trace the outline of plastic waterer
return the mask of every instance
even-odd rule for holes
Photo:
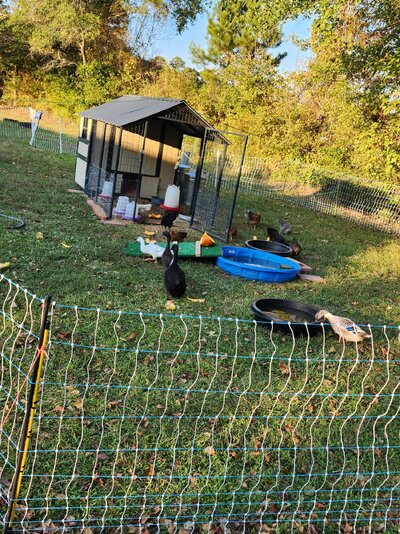
[[[124,215],[128,206],[129,202],[129,198],[126,196],[120,196],[118,199],[117,205],[113,211],[113,214],[120,217]]]
[[[128,204],[126,208],[123,217],[123,219],[128,220],[133,220],[138,214],[138,207],[136,207],[136,203],[133,201],[129,203]]]
[[[109,181],[105,181],[103,185],[102,192],[100,195],[100,196],[105,197],[110,197],[112,196],[113,188],[113,183]]]
[[[180,189],[178,186],[174,185],[169,185],[167,188],[165,196],[164,205],[166,208],[170,208],[175,209],[179,207],[180,195]]]

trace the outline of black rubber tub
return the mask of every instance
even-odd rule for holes
[[[281,299],[267,298],[259,299],[253,302],[251,307],[257,322],[269,329],[273,327],[273,331],[291,334],[293,330],[294,336],[305,335],[314,336],[323,332],[320,323],[315,322],[315,315],[321,309],[301,302]],[[304,323],[307,322],[307,327]],[[291,324],[288,324],[289,320]]]
[[[273,241],[251,239],[245,242],[246,247],[257,250],[263,251],[282,256],[283,257],[291,257],[293,252],[291,248],[283,244]]]

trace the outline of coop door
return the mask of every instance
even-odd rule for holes
[[[247,136],[243,134],[207,129],[203,139],[200,160],[197,170],[195,189],[192,206],[191,226],[196,229],[205,232],[222,241],[228,241],[230,228],[233,216],[247,142]]]
[[[75,171],[75,182],[83,189],[85,188],[87,167],[88,165],[89,151],[90,141],[91,127],[87,118],[82,118],[81,121],[80,134],[78,138],[77,151],[77,155]]]

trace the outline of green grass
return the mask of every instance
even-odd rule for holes
[[[60,520],[67,514],[76,518],[105,516],[108,525],[125,513],[117,496],[129,494],[124,522],[135,524],[140,515],[193,517],[202,525],[215,516],[246,513],[254,520],[268,491],[270,501],[262,519],[266,525],[273,525],[279,508],[293,514],[298,502],[290,503],[291,491],[303,489],[297,520],[311,520],[319,532],[331,493],[335,498],[326,532],[338,532],[337,521],[343,508],[350,522],[359,506],[360,489],[365,486],[360,517],[365,519],[376,498],[378,510],[389,507],[390,491],[380,490],[400,483],[398,474],[366,476],[345,475],[334,485],[341,472],[397,472],[400,458],[398,446],[397,415],[399,372],[400,347],[394,330],[374,329],[374,342],[342,349],[335,335],[319,336],[310,340],[267,333],[250,322],[217,321],[210,316],[252,319],[250,303],[260,296],[288,298],[318,305],[362,323],[399,325],[400,242],[392,237],[343,220],[261,197],[239,197],[236,215],[240,244],[253,235],[242,215],[244,206],[262,212],[262,222],[256,233],[259,238],[283,216],[290,221],[303,248],[301,259],[327,280],[323,285],[295,281],[285,284],[262,284],[228,276],[212,264],[189,260],[181,261],[188,279],[188,297],[205,299],[205,303],[177,300],[176,318],[164,309],[167,298],[163,284],[162,267],[123,255],[124,246],[143,232],[143,226],[117,227],[103,224],[93,217],[84,196],[66,192],[73,186],[74,159],[26,147],[23,141],[0,140],[1,212],[23,218],[27,223],[23,231],[8,231],[4,222],[0,234],[0,262],[12,262],[6,276],[42,296],[50,292],[57,303],[105,309],[110,313],[56,307],[52,316],[52,344],[46,367],[40,409],[40,427],[36,419],[31,447],[40,451],[30,455],[22,492],[37,501],[28,501],[33,521],[45,517],[44,506],[51,508],[46,519]],[[32,345],[4,315],[0,326],[2,350],[2,399],[10,403],[8,391],[15,394],[32,359]],[[2,311],[14,317],[37,333],[40,307],[13,290],[7,297],[8,284],[0,284]],[[14,410],[4,430],[17,442],[25,392],[19,410]],[[118,315],[111,310],[162,312],[163,316]],[[281,517],[278,532],[290,532],[290,515]],[[13,447],[3,439],[0,452],[13,460]],[[89,508],[85,497],[88,490],[102,508]],[[1,481],[6,487],[13,469],[7,465]],[[397,489],[392,496],[391,510],[397,510],[399,498]],[[180,320],[179,314],[204,317]],[[29,473],[40,475],[29,484]],[[73,509],[65,510],[65,495]],[[82,478],[71,479],[73,468]],[[373,524],[383,521],[379,511]],[[333,446],[328,458],[324,447]],[[292,479],[292,472],[305,475]],[[285,489],[287,504],[281,501]],[[379,447],[374,456],[371,445]],[[206,454],[213,446],[216,454]],[[347,448],[343,458],[342,441]]]

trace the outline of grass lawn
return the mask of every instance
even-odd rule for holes
[[[24,141],[0,138],[0,169],[1,213],[23,218],[27,224],[23,231],[9,231],[3,222],[0,234],[0,262],[12,262],[6,276],[41,296],[50,293],[57,303],[52,316],[52,343],[44,372],[43,385],[22,492],[25,501],[18,520],[29,519],[30,533],[43,521],[55,531],[65,524],[72,532],[87,526],[87,534],[122,524],[136,532],[138,525],[191,532],[193,522],[205,530],[228,519],[231,532],[241,532],[243,521],[278,532],[323,530],[337,533],[339,524],[349,532],[354,523],[395,533],[400,499],[398,432],[400,348],[396,329],[372,328],[373,342],[343,348],[328,330],[313,339],[269,334],[250,322],[218,320],[217,316],[252,320],[251,302],[261,296],[282,297],[314,304],[363,324],[400,325],[400,240],[340,219],[269,199],[239,196],[235,220],[239,227],[238,244],[253,236],[242,216],[244,206],[262,213],[262,221],[256,232],[259,238],[283,216],[290,221],[303,248],[301,259],[327,280],[325,284],[295,282],[268,285],[228,276],[212,264],[182,259],[188,282],[187,297],[205,299],[204,303],[180,299],[174,316],[167,310],[162,267],[123,255],[124,246],[143,232],[143,226],[117,227],[103,224],[93,217],[84,196],[67,192],[73,183],[74,159],[27,147]],[[3,417],[32,360],[31,344],[6,315],[16,318],[36,334],[39,306],[21,293],[15,296],[4,281],[0,286],[3,305],[2,366]],[[13,473],[18,432],[26,391],[5,426],[0,451],[5,460],[0,487],[5,494]],[[141,311],[145,314],[119,314],[114,310]]]

